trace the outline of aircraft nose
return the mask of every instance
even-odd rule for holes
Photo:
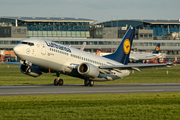
[[[14,51],[17,55],[22,53],[23,49],[23,46],[19,45],[16,45],[13,49]]]

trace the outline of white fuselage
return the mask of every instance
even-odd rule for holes
[[[150,60],[154,58],[160,57],[161,56],[160,52],[159,54],[149,53],[131,53],[129,59],[136,60]]]
[[[49,69],[76,77],[83,78],[78,74],[76,70],[75,70],[78,65],[84,62],[86,62],[92,64],[97,67],[99,66],[122,65],[121,63],[112,60],[104,57],[99,56],[89,53],[70,47],[50,41],[38,39],[27,39],[20,42],[24,42],[33,43],[34,45],[23,44],[19,44],[15,46],[14,50],[15,50],[17,55],[22,59],[20,60],[26,60],[37,66]],[[120,70],[118,71],[110,70],[110,73],[104,74],[100,73],[100,75],[96,78],[92,78],[92,80],[104,81],[105,80],[113,80],[127,76],[131,72],[128,70]]]
[[[161,55],[161,53],[156,54],[152,53],[131,53],[129,57],[130,60],[150,60],[154,58],[160,57]],[[97,52],[97,55],[102,56],[107,55],[112,53],[103,53],[99,52],[98,54]]]

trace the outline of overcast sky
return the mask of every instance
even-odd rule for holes
[[[113,19],[113,20],[122,19],[165,19],[176,20],[180,18],[180,0],[0,0],[0,16],[29,17],[63,17],[84,18],[96,20],[99,22],[105,21]]]

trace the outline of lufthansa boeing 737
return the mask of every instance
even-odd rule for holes
[[[145,64],[131,65],[127,65],[129,60],[129,56],[132,44],[135,31],[134,27],[130,26],[123,39],[114,53],[104,56],[99,56],[77,49],[71,47],[56,43],[51,41],[33,38],[30,38],[23,40],[13,48],[13,49],[16,54],[21,60],[21,64],[20,68],[21,72],[27,75],[35,77],[41,76],[42,72],[46,73],[51,71],[57,75],[57,77],[54,81],[55,86],[59,85],[63,85],[63,80],[59,78],[61,73],[67,75],[84,79],[84,86],[93,86],[95,81],[109,81],[117,79],[122,78],[129,75],[131,70],[135,70],[140,71],[141,68],[164,67],[168,64]]]

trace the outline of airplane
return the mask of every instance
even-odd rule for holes
[[[75,77],[79,78],[84,79],[84,86],[93,86],[95,81],[110,81],[125,77],[129,75],[131,70],[141,71],[139,69],[151,68],[156,67],[154,68],[161,67],[167,67],[167,64],[145,64],[131,65],[127,65],[129,60],[129,56],[134,36],[135,31],[134,27],[130,26],[128,30],[124,36],[122,41],[119,45],[114,53],[104,56],[98,56],[78,49],[67,46],[61,44],[46,40],[34,38],[25,39],[19,42],[13,49],[15,53],[21,60],[20,67],[20,71],[24,74],[31,76],[36,77],[40,76],[43,72],[46,73],[50,72],[55,73],[57,77],[54,81],[54,86],[62,86],[64,81],[60,78],[60,74],[64,74]]]
[[[83,44],[81,48],[80,49],[80,50],[85,51],[86,42],[83,42]]]
[[[160,57],[161,55],[159,52],[160,48],[160,44],[159,42],[155,48],[155,50],[151,53],[131,53],[129,59],[132,60],[150,60],[154,58]]]

